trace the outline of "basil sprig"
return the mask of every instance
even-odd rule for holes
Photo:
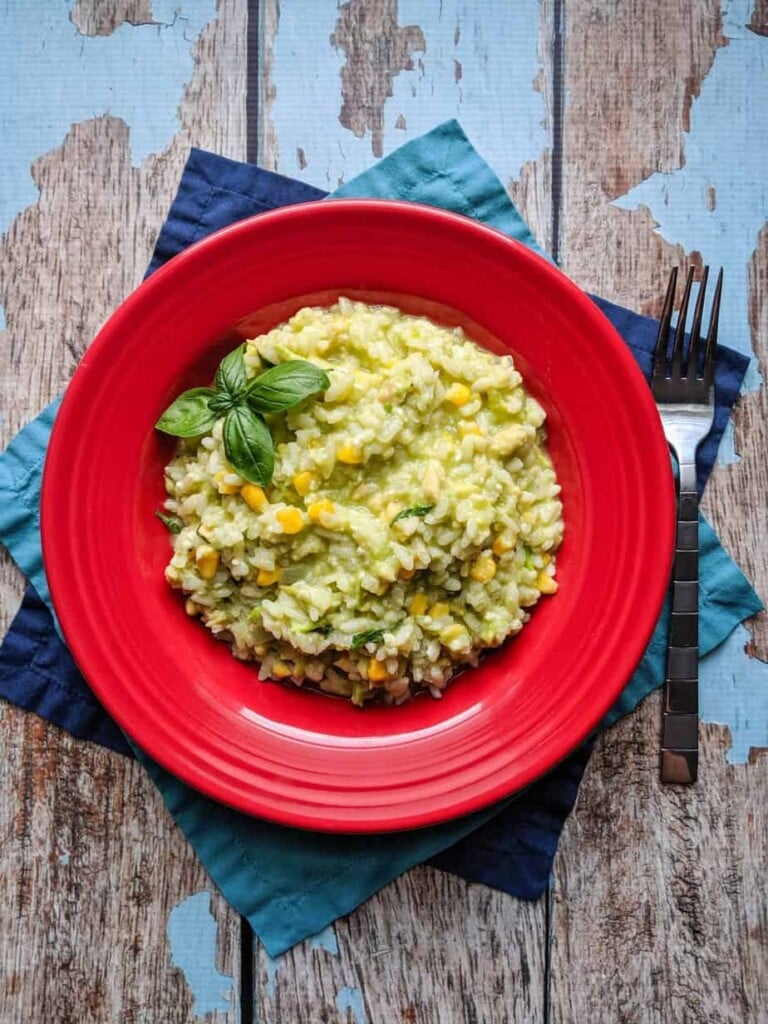
[[[268,369],[251,382],[246,391],[246,400],[251,408],[261,413],[267,413],[285,410],[297,404],[305,398],[328,388],[330,383],[327,373],[310,363],[302,360],[291,360]]]
[[[306,361],[294,360],[271,367],[252,380],[247,379],[243,343],[227,355],[221,362],[215,374],[214,388],[196,388],[183,392],[165,411],[155,425],[157,430],[175,437],[188,438],[209,433],[218,419],[224,417],[223,440],[226,457],[236,472],[250,483],[266,486],[271,480],[274,469],[274,448],[271,434],[262,414],[287,410],[304,400],[327,389],[331,382],[326,372]]]

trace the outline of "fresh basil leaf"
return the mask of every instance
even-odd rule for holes
[[[403,509],[393,518],[390,525],[400,520],[412,517],[424,517],[435,507],[433,503],[428,505],[419,505]]]
[[[252,408],[262,413],[273,412],[288,409],[314,394],[324,391],[330,386],[330,379],[325,371],[309,362],[302,360],[291,360],[274,366],[262,373],[249,384],[245,394],[246,400]]]
[[[243,343],[227,355],[220,363],[215,376],[215,384],[218,392],[231,399],[238,399],[244,391],[248,382],[246,372],[244,357],[245,344]]]
[[[210,400],[209,407],[212,411],[218,414],[225,413],[238,404],[238,399],[234,398],[223,392],[216,392],[214,397]]]
[[[264,419],[244,405],[238,405],[227,413],[224,421],[223,438],[225,453],[234,470],[247,481],[265,487],[271,480],[274,467],[274,449],[271,435]]]
[[[165,411],[155,425],[156,429],[169,435],[186,438],[203,435],[211,430],[218,417],[217,413],[211,410],[210,403],[216,394],[211,388],[193,388],[182,393]]]
[[[179,517],[172,515],[168,515],[157,509],[154,514],[167,528],[171,533],[176,534],[180,533],[183,528],[183,522]]]
[[[351,649],[355,650],[367,643],[378,643],[383,639],[384,635],[387,630],[384,628],[374,628],[354,635],[351,642]]]

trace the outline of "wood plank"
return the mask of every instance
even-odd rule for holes
[[[30,715],[3,704],[0,725],[5,799],[0,806],[0,879],[7,913],[2,915],[3,985],[0,989],[0,1020],[12,1022],[52,1020],[85,1024],[124,1020],[186,1024],[208,1007],[208,1020],[230,1024],[239,1019],[236,994],[239,981],[239,919],[216,894],[211,902],[218,933],[214,940],[205,893],[213,888],[194,854],[168,817],[155,790],[135,763],[74,739]],[[166,148],[134,166],[128,125],[117,117],[99,116],[74,125],[60,146],[36,160],[31,172],[41,192],[38,202],[19,213],[1,244],[3,275],[0,294],[7,324],[0,368],[1,439],[3,444],[65,384],[100,323],[141,279],[191,143],[237,157],[245,155],[245,5],[236,0],[219,0],[218,15],[194,43],[196,61],[192,80],[180,90],[179,131]],[[80,31],[108,35],[120,20],[143,21],[148,4],[78,2],[75,13]],[[22,579],[6,554],[0,558],[0,628],[6,628],[21,595]],[[198,955],[199,934],[188,934],[194,920],[212,942]],[[172,920],[174,943],[168,940],[168,920]],[[202,893],[192,907],[187,898]]]
[[[702,726],[700,782],[692,790],[661,787],[658,782],[659,701],[656,695],[600,741],[555,863],[551,923],[551,1021],[568,1022],[764,1021],[768,995],[768,903],[761,880],[768,860],[768,762],[755,751],[745,764],[732,764],[725,756],[733,737],[716,723]],[[644,312],[658,313],[670,266],[702,262],[698,251],[656,231],[656,210],[614,202],[658,170],[673,176],[684,168],[694,110],[726,40],[718,2],[703,0],[677,6],[627,1],[607,7],[598,0],[577,0],[566,8],[563,194],[560,247],[566,270],[583,286]],[[715,470],[704,505],[728,547],[766,596],[766,473],[764,455],[768,434],[765,388],[741,399],[735,418],[736,446],[742,462]],[[766,267],[765,229],[750,262],[749,315],[753,347],[764,363]],[[751,654],[766,655],[764,614],[749,624]],[[691,223],[705,223],[705,200],[691,192]],[[731,672],[740,679],[750,668],[745,655],[737,650]],[[738,293],[738,260],[733,260],[727,278]],[[752,694],[763,715],[768,697]],[[746,308],[741,310],[743,334],[748,330]],[[708,197],[709,211],[717,200],[713,187]],[[748,187],[736,193],[747,205]],[[738,328],[738,315],[732,311],[730,323]]]
[[[521,36],[502,60],[489,61],[485,44],[512,10],[505,4],[444,4],[428,18],[422,6],[382,0],[344,4],[326,32],[327,14],[297,0],[264,0],[261,6],[260,164],[327,188],[372,164],[375,151],[385,153],[455,111],[484,155],[500,157],[495,165],[543,245],[551,245],[552,4],[526,5],[532,46]],[[348,1024],[432,1024],[544,1020],[546,904],[527,904],[426,868],[410,871],[336,926],[337,955],[309,941],[273,962],[257,949],[255,1017],[262,1021],[326,1020]],[[339,57],[330,48],[308,68],[294,57],[302,38],[315,49],[332,33],[347,62],[339,76]],[[401,71],[404,41],[417,53],[417,29],[424,38],[426,67],[416,77]],[[302,116],[307,75],[323,95],[311,118]],[[460,80],[442,42],[447,27],[461,49]],[[474,100],[446,110],[447,96],[459,95],[459,83]],[[525,92],[516,82],[527,60],[532,68]],[[542,119],[542,139],[519,126]],[[404,80],[413,86],[409,107],[402,107]],[[406,109],[398,131],[387,130]],[[339,139],[331,154],[326,138]],[[408,30],[423,11],[421,24]],[[341,113],[349,128],[338,127]],[[387,82],[395,94],[387,99]],[[410,117],[413,108],[422,120]]]
[[[168,916],[188,895],[213,889],[200,864],[166,814],[159,797],[138,765],[72,738],[31,715],[3,705],[0,722],[5,797],[0,805],[1,864],[0,893],[5,911],[0,916],[1,971],[0,1019],[11,1024],[54,1019],[58,1024],[103,1024],[107,1021],[132,1020],[184,1024],[195,1019],[194,1004],[224,1007],[207,1018],[213,1024],[233,1024],[239,1020],[235,986],[239,971],[239,933],[235,917],[218,894],[212,893],[211,907],[219,928],[216,962],[199,967],[220,976],[215,993],[200,987],[200,977],[187,976],[172,961],[186,963],[183,937],[173,950],[167,940]],[[193,948],[196,937],[189,935],[186,942]]]
[[[768,913],[764,882],[768,868],[768,757],[756,755],[748,765],[729,765],[723,757],[730,740],[722,726],[704,725],[699,785],[688,789],[658,784],[659,700],[655,694],[634,714],[609,731],[599,743],[582,787],[576,812],[569,821],[555,865],[552,912],[551,1022],[558,1024],[587,1020],[596,1024],[665,1024],[670,1021],[727,1024],[762,1024],[768,1004]]]
[[[545,945],[540,939],[545,931],[545,901],[534,904],[513,900],[504,894],[428,868],[416,868],[394,882],[334,927],[338,953],[332,939],[303,943],[275,961],[258,950],[255,975],[258,987],[255,1018],[264,1022],[328,1020],[338,1024],[466,1024],[497,1024],[504,1021],[544,1022],[545,1018]]]

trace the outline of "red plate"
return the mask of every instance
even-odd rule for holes
[[[521,245],[468,219],[414,204],[360,200],[313,203],[266,214],[221,231],[178,256],[140,287],[113,315],[88,351],[69,386],[53,431],[43,484],[42,527],[46,569],[59,618],[76,660],[104,705],[141,747],[175,775],[222,802],[281,823],[334,831],[377,831],[423,826],[479,808],[524,786],[561,760],[588,734],[615,700],[642,655],[660,610],[671,563],[674,527],[672,482],[666,445],[651,394],[624,343],[589,299],[561,273]],[[567,537],[558,556],[559,594],[540,603],[521,636],[452,683],[441,701],[422,696],[398,708],[358,707],[323,695],[258,681],[255,668],[238,661],[185,611],[162,577],[169,551],[166,531],[153,514],[164,498],[162,470],[173,446],[152,429],[159,414],[182,389],[207,382],[219,358],[240,334],[274,325],[308,301],[330,302],[340,294],[394,302],[402,308],[466,327],[477,341],[513,355],[527,386],[548,410],[551,451],[563,489]]]

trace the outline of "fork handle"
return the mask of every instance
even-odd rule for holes
[[[695,463],[679,463],[676,545],[672,581],[672,607],[668,639],[663,705],[661,755],[661,781],[668,783],[690,784],[696,781],[698,769],[698,498]]]

